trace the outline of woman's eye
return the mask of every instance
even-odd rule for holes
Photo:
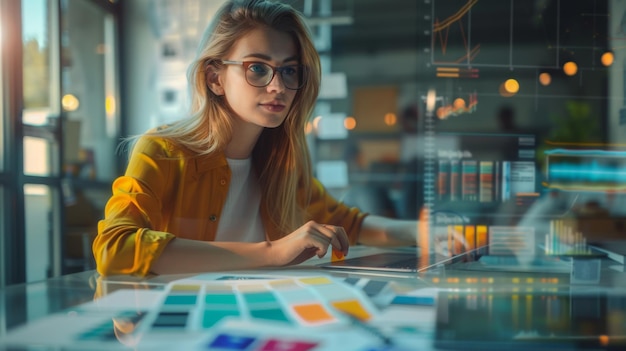
[[[255,73],[260,74],[264,74],[268,72],[268,67],[267,69],[266,65],[260,64],[252,64],[249,66],[249,70]]]
[[[298,71],[297,66],[286,66],[288,67],[284,67],[283,72],[284,75],[291,76],[296,75]]]

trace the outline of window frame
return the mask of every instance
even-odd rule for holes
[[[0,180],[0,249],[0,287],[27,282],[26,263],[28,259],[26,249],[26,215],[24,185],[47,185],[51,190],[49,245],[50,258],[47,276],[59,276],[68,272],[64,262],[64,235],[65,221],[63,189],[67,186],[68,178],[63,174],[64,128],[64,114],[61,108],[61,94],[63,90],[61,75],[61,9],[63,2],[72,0],[46,0],[47,6],[49,56],[48,60],[50,76],[50,118],[55,121],[42,126],[23,124],[23,93],[24,89],[23,74],[23,54],[22,5],[23,1],[0,1],[0,33],[4,33],[1,42],[0,72],[3,84],[0,88],[2,115],[0,130],[2,137],[0,148],[1,155]],[[47,176],[24,175],[24,137],[32,137],[46,139],[51,145],[49,164],[51,172]],[[107,0],[88,0],[114,17],[115,35],[114,41],[115,49],[115,89],[119,107],[120,85],[120,65],[121,59],[120,46],[120,3]],[[100,183],[81,182],[80,186],[102,188]],[[116,123],[120,127],[121,111],[118,111]],[[117,133],[121,132],[118,126]]]

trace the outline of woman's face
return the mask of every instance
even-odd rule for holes
[[[227,102],[239,121],[251,126],[256,126],[260,128],[273,128],[281,125],[290,109],[297,91],[286,88],[280,73],[276,72],[268,85],[264,87],[256,87],[249,84],[246,79],[246,73],[250,77],[262,70],[262,66],[253,64],[247,67],[237,64],[226,64],[218,77],[221,88]],[[274,67],[282,67],[288,65],[294,65],[299,63],[298,51],[294,40],[290,34],[265,27],[255,29],[237,41],[227,56],[222,59],[226,61],[252,61],[269,64]]]

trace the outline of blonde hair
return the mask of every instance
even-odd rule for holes
[[[221,60],[238,40],[259,26],[266,26],[292,35],[299,51],[300,63],[308,67],[308,75],[304,86],[298,90],[284,122],[278,128],[267,128],[262,132],[252,153],[252,161],[260,183],[265,214],[285,236],[303,224],[307,216],[303,205],[309,201],[311,185],[311,162],[305,135],[305,126],[313,110],[319,91],[321,72],[319,56],[311,39],[311,35],[302,15],[289,5],[265,0],[232,0],[226,2],[218,11],[203,35],[196,58],[189,68],[188,73],[191,101],[190,116],[165,127],[149,133],[167,138],[201,155],[222,151],[229,142],[232,134],[231,111],[222,97],[215,95],[207,86],[206,75],[210,65],[219,68]],[[298,188],[305,188],[304,198],[298,198]]]

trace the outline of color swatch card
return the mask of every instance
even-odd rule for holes
[[[384,314],[371,301],[370,296],[378,296],[389,287],[384,283],[359,279],[354,281],[323,275],[305,274],[279,276],[206,274],[171,282],[155,290],[118,290],[93,301],[40,319],[11,330],[0,340],[0,348],[9,347],[46,346],[73,349],[108,350],[170,350],[174,349],[195,350],[290,351],[370,350],[387,345],[387,337],[376,331],[382,327],[379,322]],[[413,339],[404,342],[408,335],[399,334],[397,340],[404,345],[414,344]]]
[[[200,331],[212,328],[229,319],[237,319],[270,326],[298,328],[323,327],[349,323],[349,316],[365,321],[372,319],[376,313],[376,309],[361,291],[332,277],[323,275],[311,276],[268,278],[251,275],[233,276],[221,276],[203,275],[197,277],[176,281],[168,284],[157,308],[150,312],[142,324],[144,332],[156,331],[160,334],[169,331]]]

